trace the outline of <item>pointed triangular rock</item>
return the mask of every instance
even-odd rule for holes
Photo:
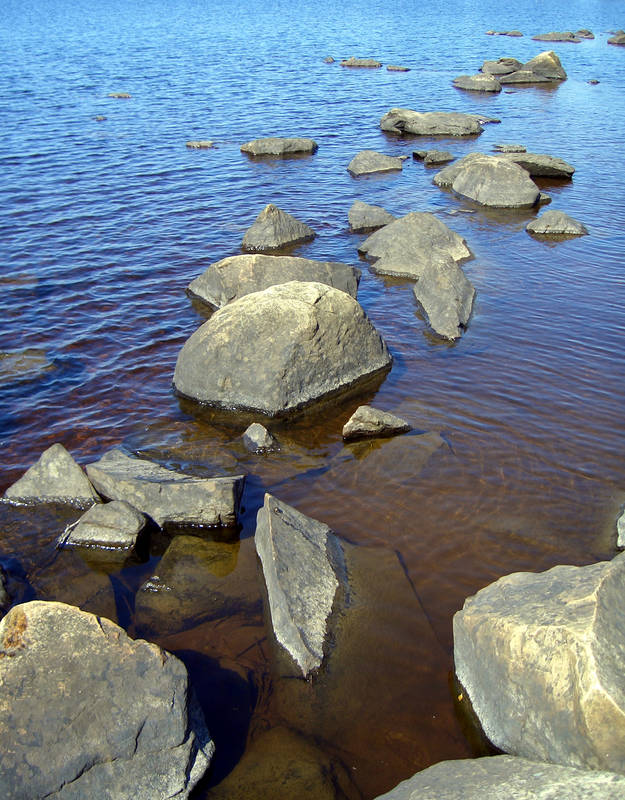
[[[268,204],[245,234],[242,244],[243,249],[250,252],[275,250],[285,246],[311,240],[315,237],[315,232],[307,225],[299,221],[273,204]]]

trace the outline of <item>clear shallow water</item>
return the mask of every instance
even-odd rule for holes
[[[0,491],[7,487],[52,443],[59,440],[84,464],[118,443],[165,463],[205,473],[242,468],[249,472],[241,545],[253,534],[255,513],[266,489],[329,525],[350,542],[397,551],[414,590],[410,600],[398,588],[396,615],[380,613],[366,635],[385,655],[343,695],[364,696],[368,680],[399,687],[364,718],[345,703],[353,739],[338,753],[339,732],[326,720],[289,722],[352,770],[357,796],[372,797],[431,762],[475,753],[455,713],[448,676],[452,666],[451,618],[466,596],[504,573],[568,563],[582,564],[614,555],[615,519],[625,499],[623,449],[623,264],[625,215],[619,171],[625,155],[622,133],[624,48],[607,46],[607,30],[625,27],[618,3],[519,4],[505,11],[493,3],[470,9],[459,3],[422,7],[410,2],[297,5],[241,3],[103,4],[8,2],[0,29],[0,286],[0,351],[34,347],[43,349],[54,367],[35,380],[4,383],[0,390],[0,434],[3,456]],[[173,396],[171,382],[177,351],[204,318],[185,296],[185,286],[213,261],[237,253],[246,228],[270,201],[311,225],[319,235],[296,254],[359,264],[363,270],[359,299],[393,351],[395,366],[378,391],[277,428],[285,447],[279,457],[261,459],[245,454],[238,441],[244,421],[198,414]],[[571,183],[544,182],[553,204],[588,225],[589,237],[549,244],[534,240],[523,230],[532,213],[476,212],[430,183],[434,172],[409,159],[401,174],[354,181],[344,167],[361,148],[372,148],[393,155],[436,144],[458,154],[489,151],[501,141],[566,158],[577,170]],[[431,339],[416,311],[410,284],[376,278],[357,257],[358,236],[348,233],[347,211],[355,198],[381,205],[396,214],[429,209],[464,237],[476,257],[463,267],[478,291],[474,314],[465,337],[452,346]],[[259,731],[285,720],[259,613],[194,624],[189,631],[151,633],[186,658],[208,706],[209,686],[226,684],[231,710],[245,694],[237,732],[220,734],[223,742],[236,741],[219,768],[223,775]],[[157,568],[165,543],[144,563],[121,570],[54,553],[54,539],[68,520],[60,512],[40,514],[0,507],[4,555],[29,578],[32,595],[63,599],[114,616],[135,632],[135,591]],[[396,461],[343,448],[340,427],[357,404],[366,400],[404,416],[419,431],[440,431],[449,446],[410,475],[411,439]],[[570,77],[556,89],[525,88],[487,98],[452,89],[453,76],[476,72],[484,59],[511,55],[523,61],[552,45]],[[392,106],[489,114],[503,120],[473,140],[393,139],[379,131],[379,118]],[[263,135],[307,135],[319,141],[313,158],[273,162],[253,162],[238,151],[241,143]],[[346,70],[321,59],[354,54],[412,67],[408,74]],[[419,648],[416,632],[403,624],[416,595],[441,650]],[[577,45],[531,42],[532,33],[592,28],[597,38]],[[523,30],[522,39],[484,36],[489,28]],[[213,151],[188,151],[186,140],[214,139]],[[132,93],[127,101],[106,98],[112,90]],[[385,731],[371,745],[366,732]]]

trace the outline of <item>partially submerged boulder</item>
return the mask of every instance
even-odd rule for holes
[[[516,30],[504,31],[500,31],[490,30],[486,31],[486,35],[504,36],[515,37],[523,37],[523,32]]]
[[[526,153],[526,147],[522,145],[518,144],[496,144],[493,149],[501,153]]]
[[[625,45],[625,31],[621,29],[616,31],[614,35],[607,40],[607,43],[613,45]]]
[[[143,640],[133,640],[115,623],[61,603],[36,601],[15,606],[0,623],[0,640],[4,657],[0,659],[0,680],[3,688],[0,700],[0,726],[5,744],[0,765],[0,784],[5,798],[47,798],[114,797],[118,800],[135,800],[155,797],[185,799],[206,770],[214,751],[201,710],[190,693],[186,668],[176,657]]]
[[[80,507],[87,507],[101,501],[84,472],[71,455],[59,442],[44,451],[37,462],[16,482],[5,491],[4,497],[11,502],[30,504],[49,502],[57,502],[66,503]]]
[[[401,158],[388,156],[372,150],[364,150],[359,153],[352,159],[347,168],[348,172],[354,177],[359,177],[364,175],[397,171],[402,171],[403,161]]]
[[[348,215],[348,220],[350,227],[353,232],[365,232],[374,230],[384,226],[395,220],[397,218],[382,207],[374,205],[370,205],[356,199],[349,210]]]
[[[570,236],[577,236],[589,234],[587,228],[579,221],[560,211],[554,209],[546,211],[538,218],[528,223],[526,230],[530,233],[541,235]]]
[[[515,58],[504,57],[497,60],[485,60],[481,68],[482,72],[488,74],[497,76],[509,74],[523,68],[523,64]]]
[[[452,82],[455,87],[460,89],[472,91],[496,93],[501,91],[501,85],[497,79],[491,74],[483,73],[479,73],[474,75],[462,75],[455,78]]]
[[[625,590],[625,553],[612,560],[583,567],[558,566],[540,574],[516,573],[503,577],[466,600],[463,609],[454,616],[454,655],[457,676],[466,690],[486,735],[497,747],[515,756],[591,769],[625,773],[625,682],[622,666],[625,649],[625,609],[621,601]]]
[[[253,140],[244,144],[240,148],[242,152],[252,156],[284,156],[306,154],[312,154],[316,152],[318,148],[317,144],[312,138],[304,138],[266,137]]]
[[[392,360],[385,343],[375,329],[356,300],[340,290],[315,282],[290,282],[244,296],[219,310],[187,340],[178,357],[174,377],[175,388],[180,394],[204,403],[225,408],[254,410],[272,416],[295,410],[352,387],[366,378],[389,368]]]
[[[290,256],[276,256],[265,254],[244,254],[226,258],[209,266],[207,270],[189,284],[186,291],[214,308],[219,308],[243,296],[277,285],[291,281],[313,281],[326,284],[356,297],[361,274],[360,270],[349,265],[338,262],[325,262]]]
[[[254,422],[246,429],[243,435],[243,441],[247,449],[256,453],[276,450],[280,449],[277,441],[269,431],[260,423]]]
[[[404,66],[396,65],[389,65],[385,68],[389,71],[394,72],[406,72],[410,71],[410,68]]]
[[[533,35],[531,38],[536,41],[568,42],[573,43],[580,43],[581,38],[571,31],[566,31],[562,32],[551,32],[544,34]]]
[[[308,225],[299,221],[294,217],[273,204],[268,204],[260,213],[253,224],[247,231],[243,238],[242,249],[251,252],[261,252],[279,249],[286,246],[312,240],[316,234]]]
[[[383,63],[371,58],[357,58],[351,55],[351,57],[340,62],[341,67],[358,68],[380,68]]]
[[[321,666],[324,656],[324,646],[328,632],[328,622],[338,592],[347,592],[347,576],[343,551],[339,541],[327,525],[307,517],[271,495],[266,493],[263,507],[258,511],[255,538],[257,551],[263,567],[273,630],[277,640],[290,655],[304,678]]]
[[[485,206],[504,208],[522,208],[535,206],[538,201],[540,192],[526,170],[514,163],[501,157],[476,153],[472,153],[442,170],[434,177],[434,183],[442,188],[450,188],[457,194]]]
[[[544,51],[531,59],[522,66],[522,68],[516,71],[499,77],[499,81],[503,84],[514,83],[526,83],[557,82],[566,80],[567,76],[565,71],[557,55],[554,51]]]
[[[192,140],[186,142],[186,147],[190,149],[210,149],[214,148],[214,143],[210,140]]]
[[[476,290],[455,261],[451,260],[446,264],[430,264],[426,266],[413,289],[416,300],[422,308],[433,331],[444,339],[453,340],[459,338],[467,326],[472,310]]]
[[[417,150],[413,152],[413,159],[418,160],[422,160],[426,166],[435,166],[452,161],[456,158],[451,152],[439,150]]]
[[[139,535],[144,528],[147,520],[144,515],[125,501],[114,501],[109,503],[94,505],[83,514],[75,526],[71,528],[66,536],[62,537],[60,543],[64,546],[81,546],[102,548],[130,552],[135,546]]]
[[[402,108],[392,108],[382,118],[380,124],[381,130],[401,135],[406,134],[426,136],[475,136],[484,132],[478,116],[474,115],[455,112],[419,112]]]
[[[87,474],[98,491],[106,498],[125,501],[154,520],[161,527],[168,525],[230,526],[235,524],[245,476],[237,475],[231,477],[201,478],[167,469],[147,460],[131,457],[118,448],[112,448],[98,461],[87,465]]]
[[[358,407],[344,426],[342,432],[343,440],[351,440],[372,437],[385,437],[397,435],[411,430],[410,424],[393,414],[379,410],[367,405]]]
[[[545,177],[565,179],[570,179],[575,172],[575,168],[570,164],[560,158],[544,154],[539,154],[524,152],[508,152],[503,153],[502,157],[517,164],[527,171],[533,177]]]

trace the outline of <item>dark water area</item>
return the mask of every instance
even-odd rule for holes
[[[218,2],[6,2],[0,27],[0,352],[35,348],[44,352],[50,368],[30,378],[0,384],[1,493],[57,440],[84,465],[118,444],[142,456],[201,475],[247,472],[240,531],[193,533],[202,555],[179,566],[191,588],[204,562],[229,601],[217,615],[190,590],[155,623],[138,601],[137,589],[159,569],[169,538],[155,536],[150,554],[122,567],[54,548],[56,537],[78,514],[73,510],[0,507],[0,556],[20,587],[17,599],[60,599],[100,613],[178,653],[188,665],[219,749],[214,768],[193,797],[287,797],[270,764],[288,764],[320,796],[371,798],[433,762],[483,753],[454,697],[451,619],[468,596],[505,573],[607,559],[615,555],[615,521],[625,501],[623,430],[625,384],[624,307],[625,204],[622,187],[625,49],[607,45],[608,31],[625,27],[623,5],[616,2],[482,4],[397,2],[293,3]],[[295,254],[361,266],[359,300],[394,354],[393,368],[381,385],[272,427],[282,444],[281,453],[263,457],[246,453],[239,438],[250,420],[202,411],[174,396],[172,379],[177,353],[206,314],[186,296],[185,287],[214,261],[239,253],[242,235],[269,201],[310,225],[318,235]],[[333,672],[312,683],[285,681],[267,632],[253,540],[255,517],[266,490],[325,523],[356,548],[371,596],[360,608],[360,628]],[[469,328],[456,344],[443,343],[429,334],[408,282],[376,277],[357,256],[361,236],[350,233],[346,214],[356,198],[394,212],[431,211],[465,238],[475,257],[462,266],[478,293]],[[541,242],[524,231],[536,211],[496,212],[477,209],[432,185],[434,171],[408,158],[401,173],[354,180],[345,167],[361,148],[408,156],[417,148],[491,153],[496,143],[522,143],[529,151],[560,156],[577,168],[572,181],[541,181],[557,208],[584,222],[591,235],[560,242]],[[484,97],[452,88],[453,77],[477,72],[483,60],[509,56],[525,61],[547,48],[557,51],[569,78],[556,88],[518,87]],[[500,119],[476,139],[397,139],[379,131],[379,118],[394,106],[486,114]],[[414,426],[413,435],[359,447],[342,445],[341,426],[363,401],[400,415]],[[296,160],[252,161],[238,150],[249,139],[271,135],[309,135],[320,144],[315,156]],[[343,69],[337,61],[354,54],[412,68],[408,73]],[[576,44],[533,42],[534,34],[585,27],[597,38]],[[446,445],[424,457],[418,434],[440,432]],[[191,139],[213,139],[215,149],[194,152],[184,146]],[[218,559],[204,552],[206,539],[226,539]],[[244,778],[218,785],[243,756]],[[523,30],[524,38],[485,36],[486,29]],[[132,94],[126,101],[106,97],[117,90]]]

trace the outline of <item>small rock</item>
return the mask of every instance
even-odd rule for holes
[[[242,248],[249,252],[275,250],[286,246],[313,240],[316,234],[308,225],[299,221],[291,215],[283,211],[273,204],[269,204],[260,213],[253,224],[247,231],[243,239]]]
[[[131,98],[131,94],[124,92],[112,92],[107,95],[108,97],[116,99],[129,99]]]
[[[356,199],[348,212],[348,220],[350,227],[353,232],[363,232],[372,231],[382,227],[394,221],[397,218],[380,206],[370,205]]]
[[[392,65],[388,65],[386,69],[389,71],[398,72],[406,72],[410,71],[410,68],[404,66]]]
[[[513,37],[522,37],[523,33],[517,30],[505,31],[498,31],[490,30],[485,33],[488,35],[506,36]]]
[[[550,204],[552,202],[552,198],[548,194],[541,192],[539,194],[538,205],[541,206]]]
[[[618,30],[612,37],[607,40],[608,44],[615,45],[625,45],[625,30]]]
[[[351,440],[369,437],[384,437],[396,435],[411,430],[411,426],[404,420],[388,412],[384,412],[367,405],[363,405],[357,408],[343,428],[342,435],[344,440]]]
[[[192,149],[209,149],[214,148],[214,143],[209,140],[193,140],[186,142],[186,147]]]
[[[375,59],[367,58],[357,58],[352,56],[348,59],[341,61],[341,67],[362,68],[380,68],[383,64]]]
[[[424,160],[424,164],[427,166],[433,166],[454,161],[455,158],[452,153],[448,151],[431,150],[426,153]]]
[[[532,39],[538,41],[544,41],[565,42],[578,43],[582,40],[569,30],[564,32],[552,32],[533,36]]]
[[[255,422],[250,425],[243,434],[243,441],[247,449],[257,453],[271,451],[280,449],[276,440],[262,424]]]
[[[505,153],[526,153],[526,147],[522,145],[516,144],[496,144],[493,149],[500,152]]]
[[[587,82],[588,84],[593,85],[597,85],[601,82],[597,79],[589,79]]]
[[[582,223],[562,212],[557,210],[547,210],[539,218],[528,223],[526,229],[529,233],[545,235],[554,235],[577,236],[588,234],[588,231]]]
[[[94,117],[94,120],[99,122],[108,120],[107,119],[107,117],[102,115],[98,115]]]
[[[347,168],[348,172],[354,177],[358,177],[370,174],[398,171],[402,171],[403,163],[402,159],[385,155],[371,150],[364,150],[359,153],[352,159]]]
[[[267,137],[251,141],[241,146],[241,152],[245,153],[252,156],[278,156],[282,157],[292,155],[314,154],[318,148],[317,144],[313,139],[307,138],[297,138]]]
[[[424,160],[427,155],[429,151],[427,150],[414,150],[413,153],[413,159],[416,160]]]
[[[462,75],[455,78],[452,82],[455,87],[464,90],[482,92],[487,92],[496,93],[501,91],[501,85],[497,79],[491,74],[483,73],[479,73],[474,75]]]
[[[114,501],[109,503],[94,505],[82,516],[66,537],[62,538],[61,545],[66,546],[86,546],[127,551],[131,551],[135,546],[139,535],[145,526],[146,522],[145,516],[130,505],[123,501]]]
[[[329,56],[323,59],[324,63],[330,64],[335,63],[335,59],[333,57]]]

